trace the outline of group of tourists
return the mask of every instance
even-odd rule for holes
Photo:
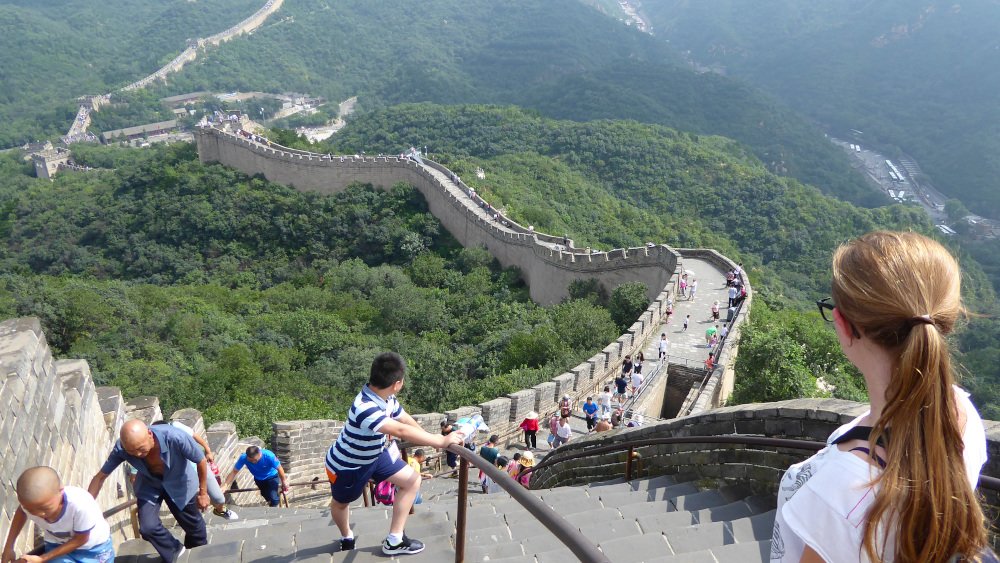
[[[130,420],[121,427],[120,436],[107,460],[86,489],[63,484],[55,469],[44,466],[30,468],[19,476],[16,487],[19,505],[12,521],[2,556],[2,563],[15,561],[14,544],[27,521],[31,521],[45,533],[44,555],[39,556],[23,555],[18,561],[104,562],[115,559],[109,526],[96,499],[106,479],[121,463],[126,463],[130,483],[136,497],[140,536],[150,542],[165,562],[173,562],[188,549],[207,544],[207,535],[202,512],[212,505],[215,514],[228,520],[238,520],[238,515],[227,507],[213,453],[207,442],[184,423],[159,421],[150,426],[139,420]],[[230,482],[244,466],[252,475],[262,495],[270,506],[279,506],[279,493],[288,491],[287,479],[280,463],[271,451],[251,445],[239,458],[228,478]],[[184,532],[184,543],[179,542],[162,524],[159,511],[164,503]]]
[[[984,425],[966,392],[956,386],[947,340],[963,313],[958,263],[942,245],[917,233],[874,232],[844,245],[833,254],[832,297],[816,302],[822,317],[832,323],[844,355],[862,372],[869,398],[869,410],[831,433],[825,448],[803,462],[792,465],[780,479],[770,561],[997,561],[989,546],[986,518],[974,491],[987,455]],[[29,519],[45,533],[45,560],[106,562],[114,559],[109,529],[95,498],[110,473],[124,461],[135,467],[140,532],[168,563],[173,563],[185,549],[206,543],[202,512],[211,504],[209,452],[183,430],[169,424],[148,426],[134,419],[126,423],[108,459],[86,490],[63,483],[50,467],[33,467],[20,474],[16,486],[18,504],[0,563],[14,561],[13,542]],[[370,480],[390,482],[395,488],[392,516],[381,550],[388,555],[420,553],[425,545],[405,535],[405,524],[422,482],[421,465],[406,463],[391,435],[412,444],[442,449],[466,443],[471,426],[463,423],[440,434],[427,433],[401,406],[396,397],[403,387],[406,367],[402,357],[390,352],[374,358],[368,382],[355,398],[342,431],[326,455],[326,468],[332,492],[331,514],[340,534],[340,550],[355,549],[356,539],[350,526],[350,509]],[[521,482],[533,466],[538,413],[529,413],[522,424],[527,449],[509,458],[500,455],[495,435],[479,452]],[[276,473],[281,488],[288,488],[280,464],[261,449],[248,450],[236,465]],[[186,534],[182,545],[163,527],[158,512],[164,502]],[[550,430],[562,444],[561,429],[574,408],[568,400],[550,420]],[[609,404],[602,398],[585,402],[584,416],[604,415]],[[268,499],[275,486],[258,484]],[[483,479],[484,490],[489,494],[496,484]],[[28,563],[44,559],[30,555],[21,558]]]

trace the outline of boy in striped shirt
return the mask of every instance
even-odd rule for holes
[[[349,505],[360,497],[369,480],[381,481],[386,480],[396,486],[396,491],[389,533],[382,545],[382,552],[388,555],[413,554],[423,551],[424,545],[420,541],[408,538],[404,533],[405,522],[420,487],[421,477],[402,460],[398,448],[386,436],[391,435],[412,444],[442,448],[463,443],[464,438],[458,431],[447,435],[435,435],[424,431],[412,417],[404,411],[395,396],[402,388],[406,366],[402,357],[391,351],[376,356],[371,368],[369,383],[362,388],[348,412],[347,420],[337,439],[328,451],[325,463],[332,493],[331,516],[342,534],[341,551],[355,549],[355,539],[349,525]]]

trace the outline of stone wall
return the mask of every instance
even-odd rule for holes
[[[22,318],[0,322],[0,379],[0,442],[6,446],[0,464],[0,527],[5,537],[13,515],[18,507],[15,488],[17,478],[28,466],[47,465],[58,471],[64,484],[86,488],[90,480],[104,462],[124,417],[120,393],[95,388],[86,362],[77,360],[54,362],[37,318]],[[106,510],[126,500],[126,488],[123,474],[120,468],[108,478],[98,500]],[[131,534],[127,511],[110,520],[116,540],[121,541]],[[20,552],[35,543],[30,523],[15,545]]]
[[[321,494],[328,495],[329,491],[324,462],[327,451],[343,427],[343,422],[332,420],[312,420],[308,421],[274,422],[273,451],[283,464],[290,483],[317,482],[316,486],[292,487],[288,497],[290,503]]]
[[[219,162],[250,175],[262,174],[268,180],[292,186],[299,190],[323,193],[338,193],[354,182],[387,188],[401,182],[413,185],[423,194],[430,210],[462,245],[468,247],[483,246],[505,267],[517,267],[530,289],[531,299],[543,305],[555,304],[567,297],[569,284],[576,280],[596,279],[609,293],[626,281],[639,281],[647,285],[650,299],[655,299],[674,278],[680,263],[678,254],[665,244],[584,254],[562,238],[535,232],[520,225],[489,207],[445,167],[429,161],[421,164],[409,159],[394,157],[362,157],[322,155],[261,143],[213,128],[201,128],[195,133],[201,162]]]
[[[554,465],[542,468],[532,480],[532,488],[572,485],[618,477],[624,474],[624,453],[614,453],[560,462],[560,458],[599,446],[624,443],[633,440],[667,437],[743,435],[825,442],[832,431],[867,411],[868,405],[835,399],[798,399],[781,402],[741,405],[710,410],[699,414],[631,429],[622,429],[580,438],[562,447],[553,455]],[[748,484],[762,494],[775,494],[780,477],[788,466],[806,459],[813,453],[795,449],[719,444],[675,444],[637,448],[640,458],[636,476],[677,475],[687,479],[699,479]],[[988,460],[982,471],[983,475],[1000,477],[1000,422],[984,421],[988,443]],[[989,513],[995,516],[1000,506],[1000,494],[981,487],[984,505]]]

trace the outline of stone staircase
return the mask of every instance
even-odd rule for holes
[[[707,562],[711,563],[765,561],[769,554],[775,502],[773,496],[755,496],[738,484],[715,489],[702,487],[697,483],[663,476],[624,483],[622,479],[583,486],[535,490],[541,500],[577,527],[614,562]],[[338,533],[326,509],[297,508],[237,507],[241,519],[232,523],[212,515],[208,515],[209,545],[190,550],[179,563],[236,562],[276,563],[290,561],[317,562],[345,561],[350,562],[381,561],[392,559],[382,554],[379,546],[387,533],[391,511],[388,507],[352,508],[351,520],[358,542],[355,551],[339,554]],[[513,563],[563,563],[576,559],[567,548],[506,493],[481,495],[474,468],[471,472],[465,560]],[[408,519],[407,534],[424,542],[428,546],[422,554],[399,557],[408,561],[455,561],[454,541],[457,479],[427,479],[422,488],[424,501]],[[132,539],[119,547],[117,561],[128,563],[158,561],[148,542]]]

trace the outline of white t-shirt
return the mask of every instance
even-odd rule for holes
[[[572,433],[572,427],[568,424],[560,425],[558,429],[557,434],[560,438],[565,439],[570,438]]]
[[[612,396],[611,392],[602,392],[598,397],[598,405],[608,407],[610,408],[611,404]]]
[[[662,339],[659,342],[659,351],[662,352],[666,352],[668,348],[668,340]]]
[[[77,549],[89,549],[99,546],[107,541],[110,537],[110,529],[97,502],[86,490],[72,486],[65,486],[63,490],[63,512],[55,522],[49,522],[44,519],[25,512],[28,518],[37,526],[44,531],[44,542],[59,544],[67,542],[76,534],[90,532],[89,540]]]
[[[858,424],[867,413],[840,427],[828,438],[827,447],[805,461],[791,466],[781,479],[778,495],[778,505],[772,537],[770,561],[775,562],[799,562],[806,543],[827,561],[869,561],[862,550],[865,516],[875,497],[875,489],[867,485],[880,470],[852,452],[842,451],[831,442]],[[975,487],[982,467],[987,459],[985,431],[980,416],[964,391],[955,386],[957,403],[964,409],[967,418],[963,435],[964,449],[963,456],[970,485]],[[885,551],[885,561],[892,561],[894,557],[895,533],[890,530]],[[881,530],[876,536],[882,538]]]
[[[641,385],[643,381],[643,377],[642,375],[637,373],[633,373],[632,378],[632,386],[635,388],[639,388]]]

